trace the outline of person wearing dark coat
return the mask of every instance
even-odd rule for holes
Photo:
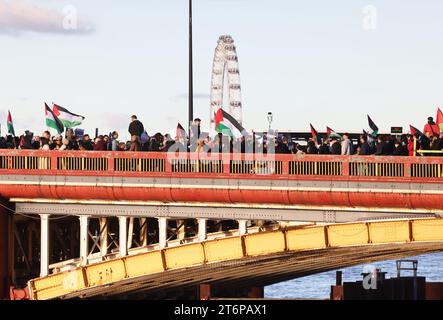
[[[83,137],[82,146],[85,150],[92,151],[94,149],[94,145],[91,140],[89,135],[87,134],[86,133]]]
[[[139,151],[141,142],[140,137],[144,131],[144,127],[142,123],[138,120],[136,115],[131,116],[131,122],[129,126],[128,130],[131,135],[131,146],[129,151]]]
[[[129,126],[128,130],[132,137],[133,136],[139,136],[139,138],[144,131],[144,127],[142,123],[138,120],[137,121],[137,116],[133,115],[131,118],[132,121],[131,122]]]
[[[340,155],[341,155],[341,145],[339,141],[335,139],[333,139],[331,144],[330,151],[331,149],[331,154]]]
[[[379,136],[377,140],[376,151],[374,155],[384,155],[385,149],[386,149],[384,140],[383,140],[382,136]]]
[[[316,146],[314,141],[313,140],[309,140],[307,144],[307,152],[305,153],[310,154],[318,154],[318,150]]]
[[[100,137],[97,137],[93,148],[94,151],[106,151],[107,149],[107,147],[102,135],[98,136]]]
[[[395,147],[392,153],[393,156],[403,156],[405,153],[405,151],[400,141],[396,141],[395,143]]]
[[[281,140],[281,142],[277,142],[277,144],[275,148],[275,153],[280,154],[289,154],[291,153],[288,146],[288,141],[286,137],[283,137]]]
[[[318,150],[318,153],[321,154],[330,154],[331,152],[330,153],[329,139],[324,139]]]
[[[360,144],[359,155],[369,155],[371,150],[370,151],[370,147],[367,141],[367,137],[364,135],[363,134],[360,138]]]

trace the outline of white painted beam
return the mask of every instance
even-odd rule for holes
[[[41,221],[41,232],[40,255],[40,276],[43,277],[47,276],[49,272],[49,214],[40,214]]]
[[[128,240],[127,233],[128,235],[127,228],[127,217],[119,217],[119,243],[120,257],[123,257],[127,255],[127,238]]]
[[[159,234],[159,245],[161,249],[166,248],[167,246],[167,218],[165,217],[160,217],[158,218]]]
[[[89,228],[89,216],[85,215],[86,216],[81,216],[79,217],[80,221],[80,253],[81,265],[83,266],[87,265],[88,261],[89,249],[89,236],[88,232]]]
[[[198,221],[198,235],[199,241],[203,241],[207,239],[207,219],[201,218],[199,218]]]

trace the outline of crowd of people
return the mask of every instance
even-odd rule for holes
[[[360,135],[359,139],[352,141],[349,134],[327,136],[322,139],[310,138],[305,146],[295,142],[283,135],[277,135],[272,138],[265,135],[248,135],[237,139],[225,136],[221,133],[212,138],[208,135],[201,137],[200,127],[201,119],[194,120],[190,139],[185,131],[177,129],[175,139],[169,134],[156,133],[153,137],[148,135],[142,123],[133,115],[128,130],[132,140],[124,142],[119,140],[119,133],[115,131],[107,135],[99,135],[93,139],[89,134],[78,135],[74,130],[68,129],[64,135],[51,136],[50,131],[45,131],[39,136],[26,131],[24,135],[17,137],[10,135],[0,138],[0,149],[65,150],[98,151],[139,151],[162,152],[184,150],[188,152],[224,152],[253,153],[257,152],[283,154],[295,154],[299,155],[308,154],[355,155],[372,155],[413,156],[416,150],[443,150],[443,136],[438,125],[429,117],[423,131],[401,136],[365,134]]]

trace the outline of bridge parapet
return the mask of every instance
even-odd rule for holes
[[[277,154],[241,154],[237,153],[225,154],[172,153],[136,152],[68,151],[0,150],[0,173],[44,174],[69,172],[74,174],[78,173],[94,175],[106,174],[121,175],[177,175],[186,174],[234,176],[256,176],[269,175],[288,178],[302,176],[360,177],[438,178],[443,178],[443,158],[435,157],[404,157],[382,156],[350,156],[328,155],[307,155],[301,156]]]

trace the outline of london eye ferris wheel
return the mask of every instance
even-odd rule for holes
[[[213,63],[212,72],[210,103],[210,135],[213,136],[216,134],[215,127],[215,115],[220,107],[222,108],[232,116],[242,125],[242,113],[241,90],[239,67],[238,58],[233,38],[229,35],[222,35],[219,38],[215,51]],[[228,99],[225,99],[224,91],[227,89],[228,95]]]

